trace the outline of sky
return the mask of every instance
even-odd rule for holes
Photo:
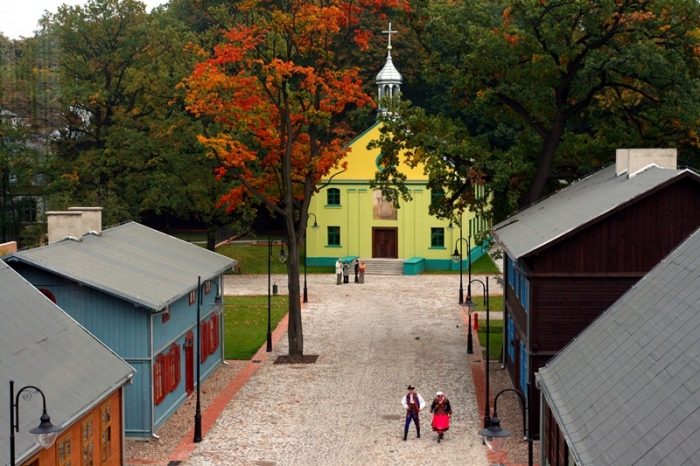
[[[86,0],[0,0],[0,31],[7,37],[11,39],[18,39],[22,36],[27,37],[32,37],[38,28],[38,22],[46,10],[54,14],[60,5],[64,4],[73,5],[82,5],[86,3]],[[166,2],[166,0],[140,0],[147,5],[147,11],[149,11],[154,7]]]

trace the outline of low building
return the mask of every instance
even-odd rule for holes
[[[504,247],[504,350],[505,364],[515,387],[527,392],[528,384],[534,387],[534,373],[543,366],[700,225],[700,175],[690,169],[677,169],[676,149],[618,149],[616,164],[609,166],[514,214],[492,228],[493,237]],[[533,397],[535,408],[529,427],[537,433],[539,396]]]
[[[135,374],[135,370],[7,265],[0,260],[0,398],[3,402],[0,418],[0,464],[10,464],[10,404],[9,381],[14,381],[14,394],[18,395],[17,424],[19,430],[15,432],[15,459],[17,465],[46,465],[87,464],[117,466],[124,464],[124,397],[125,385],[130,383]],[[55,444],[46,449],[42,449],[35,435],[28,431],[38,426],[42,410],[42,396],[32,389],[22,390],[26,386],[38,387],[46,397],[46,408],[52,424],[62,427]]]
[[[131,222],[101,231],[101,213],[99,209],[77,208],[64,212],[48,212],[50,245],[44,247],[12,253],[3,260],[138,371],[126,392],[125,415],[125,429],[127,437],[151,437],[196,388],[198,367],[203,381],[224,362],[222,310],[223,273],[232,269],[236,261],[136,223]]]

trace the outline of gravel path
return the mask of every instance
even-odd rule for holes
[[[486,453],[477,434],[480,423],[466,351],[466,338],[457,301],[459,281],[455,276],[367,276],[365,285],[336,285],[333,275],[308,276],[309,302],[303,311],[305,354],[319,354],[318,363],[305,365],[273,365],[274,356],[287,354],[286,336],[274,349],[273,357],[268,359],[234,398],[190,458],[186,465],[304,465],[426,465],[438,460],[443,465],[488,465]],[[454,412],[451,428],[440,445],[430,427],[430,413],[422,413],[422,439],[416,439],[413,426],[408,441],[402,442],[404,411],[399,402],[409,383],[414,384],[429,404],[437,390],[444,391],[451,401]],[[267,292],[267,277],[231,276],[225,286],[226,294],[257,294],[262,277],[263,293]],[[286,292],[286,276],[274,276],[281,292]]]
[[[477,434],[481,424],[466,352],[466,337],[458,304],[459,275],[384,276],[368,275],[365,284],[336,285],[334,275],[308,275],[307,280],[309,301],[303,311],[305,354],[320,355],[316,364],[300,365],[273,364],[276,355],[287,355],[287,336],[283,337],[271,355],[232,400],[184,465],[225,465],[284,466],[383,465],[488,465],[486,450]],[[404,412],[399,402],[411,382],[430,404],[436,390],[444,391],[451,400],[454,412],[451,428],[440,445],[430,427],[431,416],[427,410],[422,413],[422,439],[416,439],[413,425],[407,442],[402,441]],[[147,442],[127,442],[127,465],[167,465],[168,456],[192,427],[195,401],[192,397],[158,432],[160,439]],[[226,275],[225,295],[267,294],[267,276]],[[245,363],[231,361],[202,384],[203,409],[227,385]],[[287,294],[287,276],[273,275],[270,282],[277,283],[280,294]],[[491,295],[501,294],[501,289],[494,280],[490,282]]]

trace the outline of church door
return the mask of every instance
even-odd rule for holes
[[[398,258],[398,228],[388,228],[372,227],[372,258]]]

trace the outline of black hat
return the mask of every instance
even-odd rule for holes
[[[406,388],[409,390],[412,390],[416,388],[412,385],[410,385]]]

